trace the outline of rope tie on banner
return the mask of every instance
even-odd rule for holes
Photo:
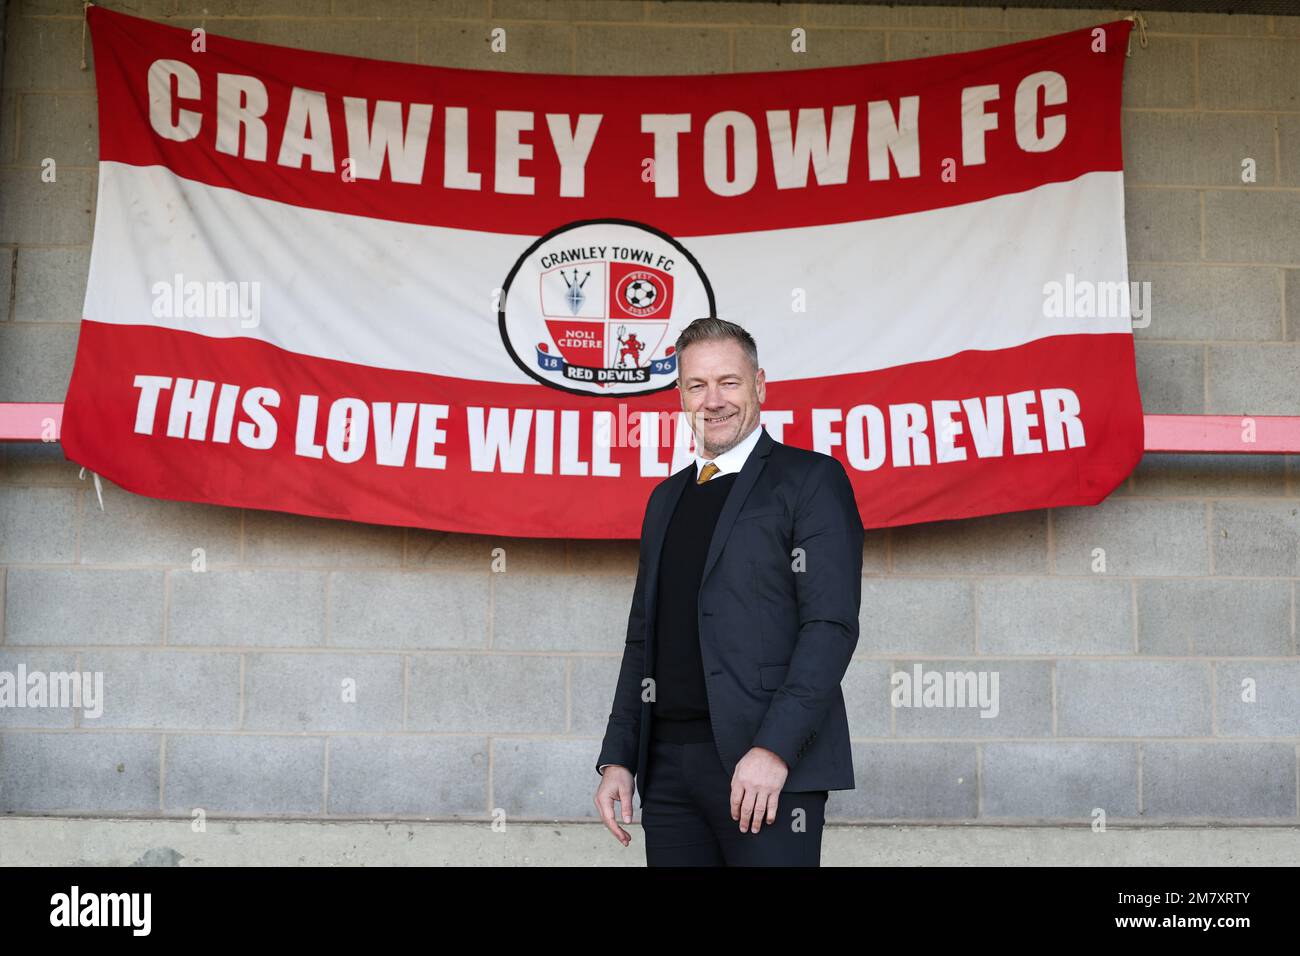
[[[1144,16],[1138,11],[1134,11],[1132,15],[1122,18],[1135,23],[1139,37],[1139,46],[1144,49],[1148,47],[1147,29],[1147,22]],[[1126,51],[1126,56],[1131,56],[1132,33],[1131,31],[1128,40],[1128,47]]]
[[[94,5],[90,0],[86,0],[83,4],[83,18],[81,42],[81,54],[80,71],[87,71],[86,45],[87,25],[87,19],[86,15],[90,7]]]
[[[98,474],[92,471],[92,476],[100,509],[102,512],[104,509],[102,494],[102,487],[100,477]],[[79,480],[84,480],[87,469],[83,466],[80,471],[79,476]]]

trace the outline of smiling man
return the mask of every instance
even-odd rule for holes
[[[766,385],[753,336],[734,323],[708,317],[691,322],[676,341],[681,403],[696,438],[696,461],[659,484],[650,495],[642,527],[639,564],[619,677],[597,767],[602,777],[594,800],[606,825],[626,847],[632,838],[615,820],[614,803],[620,804],[623,822],[630,823],[633,790],[640,789],[647,865],[818,865],[828,791],[855,787],[846,711],[840,685],[857,642],[864,531],[848,475],[831,456],[778,443],[758,423]]]

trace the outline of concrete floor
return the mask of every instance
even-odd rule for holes
[[[518,822],[494,830],[490,822],[335,821],[266,819],[208,819],[205,832],[193,832],[191,820],[12,816],[0,818],[0,866],[42,865],[111,866],[297,865],[644,866],[644,852],[639,824],[631,824],[632,845],[622,848],[600,824]],[[1300,826],[1111,827],[1103,833],[1084,828],[970,825],[830,825],[823,834],[823,866],[1069,865],[1074,866],[1222,866],[1297,865],[1300,861]]]

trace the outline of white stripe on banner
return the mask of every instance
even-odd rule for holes
[[[501,345],[494,294],[534,237],[420,226],[299,207],[181,179],[167,169],[101,162],[93,253],[84,316],[99,322],[150,325],[213,336],[254,338],[302,354],[387,368],[507,383],[529,383]],[[682,244],[697,258],[715,293],[718,315],[741,323],[755,335],[769,380],[781,381],[866,371],[949,356],[968,349],[1003,349],[1059,334],[1129,332],[1132,322],[1123,308],[1092,319],[1046,314],[1044,284],[1059,282],[1066,292],[1084,283],[1128,285],[1122,172],[1093,172],[1072,180],[978,202],[893,217],[805,228],[687,238]],[[229,307],[223,317],[185,317],[186,283],[212,283],[223,294],[243,294],[244,311]],[[460,328],[432,335],[432,326],[450,321]]]

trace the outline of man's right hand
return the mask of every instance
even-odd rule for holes
[[[605,767],[594,800],[603,821],[612,834],[626,847],[631,841],[630,834],[616,822],[614,806],[615,802],[621,803],[623,822],[632,823],[632,797],[635,786],[633,774],[626,768],[620,765],[611,764]]]

